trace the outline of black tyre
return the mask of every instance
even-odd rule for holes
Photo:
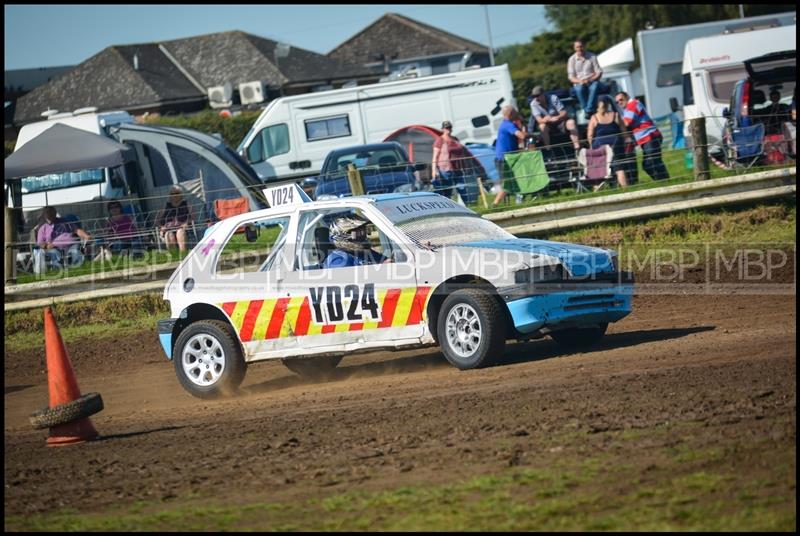
[[[567,349],[576,350],[588,347],[600,341],[606,332],[609,323],[603,323],[592,327],[578,328],[570,328],[552,332],[550,335],[557,343]]]
[[[194,396],[205,399],[233,395],[245,377],[246,363],[238,340],[227,323],[217,320],[201,320],[191,324],[181,332],[175,344],[173,358],[176,374],[181,385]]]
[[[477,368],[489,365],[493,360],[501,357],[505,347],[505,317],[497,300],[487,291],[480,289],[460,289],[449,295],[444,301],[437,320],[437,330],[439,343],[446,358],[450,363],[461,370]]]
[[[73,401],[59,405],[53,408],[45,408],[30,415],[29,419],[34,428],[41,429],[69,423],[90,416],[99,412],[104,408],[103,402],[100,394],[96,393],[88,393]]]
[[[344,356],[326,356],[322,357],[287,359],[283,360],[283,364],[291,371],[303,377],[311,379],[320,380],[329,378]]]

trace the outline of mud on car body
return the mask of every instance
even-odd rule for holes
[[[159,336],[166,355],[173,361],[179,381],[193,395],[206,398],[234,391],[243,379],[248,363],[280,358],[287,367],[302,375],[320,375],[332,370],[346,354],[380,348],[407,348],[438,344],[449,362],[461,370],[486,366],[502,355],[506,340],[538,338],[547,335],[572,348],[599,341],[609,324],[631,313],[632,276],[617,269],[616,254],[604,249],[532,239],[519,239],[470,210],[437,194],[422,192],[353,197],[260,210],[223,220],[210,230],[171,276],[163,293],[171,308],[171,319],[159,321]],[[326,268],[324,261],[334,248],[328,228],[341,215],[366,221],[368,246],[380,261],[363,265]]]

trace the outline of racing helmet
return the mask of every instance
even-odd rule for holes
[[[334,219],[330,224],[329,229],[330,241],[336,248],[348,251],[357,251],[369,249],[366,233],[366,226],[369,222],[354,216],[342,216]]]

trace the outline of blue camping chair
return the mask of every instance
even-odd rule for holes
[[[763,144],[765,132],[765,128],[763,123],[757,123],[751,126],[741,127],[732,131],[732,145],[736,161],[741,163],[743,161],[752,163],[763,153]]]

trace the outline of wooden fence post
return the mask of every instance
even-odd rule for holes
[[[13,209],[4,204],[4,284],[12,283],[13,285],[16,281],[16,258],[14,245],[16,242],[15,236],[16,232],[13,215]]]
[[[347,176],[351,191],[353,196],[364,195],[365,193],[365,188],[363,178],[358,170],[353,163],[348,165]]]
[[[709,165],[708,146],[705,124],[705,117],[700,117],[691,120],[690,127],[692,135],[693,149],[694,181],[710,179]]]

